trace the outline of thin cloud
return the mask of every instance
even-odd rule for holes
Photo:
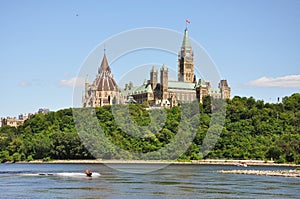
[[[60,80],[59,83],[60,86],[71,87],[79,87],[84,86],[84,79],[80,77],[75,77],[65,80]]]
[[[287,75],[289,76],[275,77],[277,78],[267,77],[262,77],[246,84],[249,86],[266,87],[272,87],[291,88],[300,88],[300,75]]]
[[[44,80],[36,79],[31,79],[33,80],[28,80],[20,82],[17,84],[21,87],[25,87],[36,86],[45,86],[46,84]]]
[[[21,87],[28,87],[32,84],[30,82],[22,81],[24,82],[20,82],[19,85]]]

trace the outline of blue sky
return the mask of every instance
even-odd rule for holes
[[[171,29],[183,33],[186,19],[190,19],[189,32],[190,37],[202,45],[216,64],[222,78],[226,78],[232,90],[232,96],[252,96],[257,99],[273,102],[279,97],[287,96],[299,91],[300,85],[300,1],[295,0],[249,1],[173,1],[83,1],[27,1],[1,0],[0,5],[0,88],[1,94],[0,117],[15,116],[21,113],[32,113],[43,107],[54,111],[73,106],[73,87],[69,84],[77,75],[80,68],[89,54],[97,45],[113,35],[135,28],[156,27]],[[110,67],[117,81],[122,77],[120,68],[128,67],[128,63],[143,64],[143,56],[129,56],[132,60],[127,58],[126,63],[117,62]],[[166,62],[177,67],[177,56],[166,56]],[[162,62],[154,58],[153,63]],[[101,62],[102,55],[98,55]]]

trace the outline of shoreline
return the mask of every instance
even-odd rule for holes
[[[294,170],[283,170],[271,171],[265,170],[267,171],[257,170],[220,170],[219,173],[228,174],[240,174],[249,175],[266,176],[272,176],[289,177],[293,177],[300,178],[300,171]]]
[[[27,164],[164,164],[185,165],[231,165],[235,166],[242,162],[244,162],[249,166],[270,166],[291,167],[300,167],[300,165],[298,164],[284,164],[274,163],[274,161],[270,161],[266,162],[262,160],[220,160],[214,159],[198,160],[194,160],[186,162],[175,161],[165,160],[108,160],[97,159],[93,160],[53,160],[47,161],[39,160],[35,160],[27,162],[16,162],[16,164],[26,163]]]

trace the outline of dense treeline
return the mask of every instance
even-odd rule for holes
[[[90,159],[94,158],[113,159],[170,159],[189,160],[207,158],[238,159],[256,159],[273,160],[280,163],[289,162],[300,163],[300,94],[295,94],[291,96],[283,98],[282,103],[274,104],[265,103],[260,100],[256,101],[253,97],[234,97],[225,104],[220,101],[212,101],[209,96],[205,98],[203,104],[193,104],[189,106],[183,104],[179,107],[174,107],[170,109],[155,109],[148,112],[145,108],[146,104],[142,105],[121,105],[109,106],[93,109],[76,109],[75,113],[71,108],[45,114],[37,114],[17,128],[5,126],[0,128],[0,162],[28,161],[38,159],[48,160],[53,159]],[[223,106],[226,106],[226,113],[221,111]],[[73,114],[79,114],[74,120]],[[225,117],[223,126],[221,119]]]

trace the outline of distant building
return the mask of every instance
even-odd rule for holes
[[[6,126],[7,124],[7,126],[16,127],[22,125],[24,122],[24,120],[20,120],[15,117],[8,117],[6,118],[2,118],[1,120],[2,126]]]
[[[178,81],[169,81],[168,76],[168,68],[164,63],[158,72],[155,66],[153,66],[150,72],[150,80],[145,80],[143,84],[139,86],[134,86],[131,80],[123,89],[119,89],[113,77],[107,61],[105,53],[96,78],[90,86],[86,78],[85,89],[85,93],[82,100],[83,104],[83,107],[97,107],[105,105],[110,105],[114,103],[137,103],[141,104],[145,102],[149,103],[150,106],[154,106],[169,107],[176,106],[181,102],[191,102],[196,100],[202,103],[204,96],[210,96],[219,99],[226,99],[230,98],[231,89],[228,84],[227,80],[221,80],[217,88],[212,88],[210,82],[200,79],[197,81],[194,71],[194,53],[190,44],[188,34],[188,30],[186,27],[183,40],[178,56]]]
[[[21,114],[17,117],[11,117],[1,118],[0,121],[0,127],[2,126],[6,126],[6,125],[8,126],[17,127],[21,125],[23,125],[23,124],[26,120],[31,118],[34,114],[30,113],[26,114]],[[42,113],[45,114],[49,113],[49,109],[41,108],[38,111],[38,113]]]
[[[45,108],[40,108],[38,111],[38,113],[47,114],[51,111],[50,110]]]
[[[34,115],[30,113],[26,114],[20,114],[18,117],[19,120],[23,120],[24,121],[32,117]]]

